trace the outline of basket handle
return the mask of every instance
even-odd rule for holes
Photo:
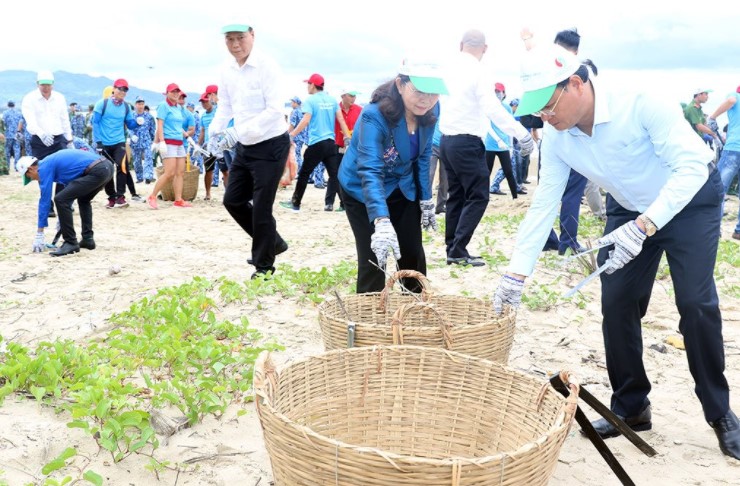
[[[390,297],[390,292],[396,282],[403,278],[414,278],[419,281],[422,288],[420,299],[423,302],[428,302],[430,295],[429,281],[425,275],[417,271],[416,270],[405,270],[400,270],[391,275],[387,281],[385,286],[380,295],[380,307],[381,311],[386,312],[388,301]]]
[[[437,309],[436,305],[428,302],[411,302],[400,306],[395,312],[391,321],[393,340],[394,345],[404,344],[403,327],[405,317],[411,313],[423,310],[430,310],[436,314],[439,320],[442,337],[442,343],[444,348],[448,350],[452,350],[452,345],[453,339],[451,329],[452,327],[449,321],[441,310]]]
[[[267,405],[271,406],[273,405],[279,377],[279,374],[271,357],[271,351],[262,351],[256,361],[254,367],[253,389],[257,398],[255,399],[257,411],[261,414],[261,401]]]

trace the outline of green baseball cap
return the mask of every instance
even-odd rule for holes
[[[551,44],[534,48],[526,54],[522,63],[521,74],[521,80],[524,93],[520,99],[516,115],[520,116],[529,115],[542,109],[552,97],[558,83],[567,79],[578,70],[581,64],[576,56],[559,45]]]
[[[247,24],[229,24],[222,27],[221,33],[224,34],[231,32],[248,32],[251,26]]]
[[[405,59],[399,69],[399,74],[408,76],[416,89],[421,92],[433,94],[448,94],[448,90],[437,65],[433,63],[421,62]]]

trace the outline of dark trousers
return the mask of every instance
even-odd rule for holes
[[[103,146],[103,155],[107,157],[110,161],[114,163],[116,170],[115,176],[105,185],[105,191],[109,200],[125,196],[127,174],[123,172],[124,163],[128,171],[128,166],[127,156],[125,148],[125,142],[113,145],[107,146]]]
[[[334,176],[330,176],[327,186],[325,198],[325,205],[333,205],[335,200],[335,196],[339,196],[339,202],[340,208],[344,206],[341,193],[340,194],[339,188],[338,177]],[[338,152],[337,159],[337,173],[340,167],[343,157],[343,153]]]
[[[308,178],[317,165],[323,161],[328,171],[330,179],[336,179],[338,170],[339,156],[337,148],[334,139],[327,139],[308,146],[304,154],[303,164],[298,174],[296,185],[291,201],[294,206],[300,207],[302,199],[308,183]]]
[[[62,189],[54,198],[57,208],[58,218],[64,241],[71,244],[78,244],[74,226],[72,206],[73,201],[77,199],[81,223],[81,235],[83,239],[93,239],[93,217],[91,201],[111,179],[114,173],[114,166],[107,159],[91,168],[88,173],[73,180]]]
[[[511,193],[513,199],[517,199],[517,185],[513,170],[511,155],[508,150],[505,151],[485,151],[486,164],[488,169],[488,178],[491,175],[496,157],[498,158]]]
[[[46,146],[37,135],[33,135],[31,139],[31,149],[33,156],[40,160],[58,151],[66,148],[67,144],[66,138],[62,135],[58,135],[54,136],[54,141],[51,146]],[[55,186],[55,195],[59,193],[64,187],[64,185],[57,183]],[[54,211],[54,203],[51,204],[50,211]]]
[[[562,252],[568,248],[577,248],[579,245],[577,241],[580,207],[583,194],[587,183],[587,179],[575,170],[571,169],[568,181],[561,200],[560,219],[560,237],[552,230],[546,243],[545,248],[550,249],[557,249]]]
[[[686,207],[653,236],[646,239],[642,250],[633,261],[611,275],[601,274],[603,327],[607,369],[613,392],[611,402],[611,409],[619,415],[632,416],[637,414],[649,403],[648,396],[651,386],[645,371],[642,359],[643,346],[641,332],[641,321],[647,310],[655,277],[662,254],[666,254],[675,291],[675,300],[680,316],[679,329],[684,339],[689,368],[695,382],[695,391],[702,405],[706,421],[712,421],[724,416],[729,409],[729,387],[724,375],[725,365],[721,315],[713,276],[720,233],[720,207],[723,186],[716,170]],[[607,219],[605,235],[634,218],[639,214],[621,207],[611,196],[607,194]],[[600,250],[598,258],[599,265],[604,263],[611,247]]]
[[[448,258],[460,258],[470,256],[467,245],[485,212],[489,199],[488,184],[489,174],[485,159],[485,147],[480,137],[472,135],[459,135],[449,136],[443,135],[440,144],[440,158],[444,160],[448,181],[448,192],[445,239]]]
[[[432,145],[432,155],[430,159],[430,185],[433,185],[434,178],[437,171],[437,167],[439,164],[439,182],[437,192],[435,212],[438,213],[446,212],[446,204],[448,196],[448,185],[447,174],[444,161],[440,157],[440,152],[439,145]]]
[[[236,154],[231,163],[228,182],[223,200],[223,204],[232,217],[252,238],[251,253],[256,270],[274,270],[275,252],[276,242],[282,240],[276,229],[276,222],[272,213],[273,204],[290,146],[289,135],[287,133],[246,147],[239,142],[236,147]]]
[[[424,249],[422,243],[422,234],[420,222],[421,216],[421,210],[418,201],[411,201],[405,198],[400,190],[396,188],[386,200],[389,211],[390,220],[397,234],[401,257],[398,261],[399,269],[411,269],[426,275],[426,261]],[[371,248],[371,237],[375,230],[374,225],[369,219],[365,204],[351,197],[345,192],[343,198],[346,213],[355,238],[358,261],[357,293],[378,292],[384,288],[386,279],[385,273],[377,267],[378,263],[375,255]],[[421,288],[416,280],[405,278],[401,285],[414,292],[420,292]]]

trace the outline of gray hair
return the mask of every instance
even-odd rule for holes
[[[478,30],[472,29],[466,32],[465,32],[461,41],[464,46],[475,47],[481,47],[486,44],[485,37],[484,33]]]

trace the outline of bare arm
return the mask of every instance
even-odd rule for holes
[[[297,126],[293,130],[289,132],[290,137],[294,137],[308,126],[312,115],[309,113],[305,113],[303,117]],[[346,123],[345,126],[346,129]]]
[[[709,118],[715,119],[722,114],[726,112],[735,105],[737,99],[735,96],[731,96],[722,102],[712,114]]]

